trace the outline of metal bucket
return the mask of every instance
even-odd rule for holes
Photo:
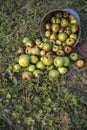
[[[66,12],[74,16],[78,22],[79,28],[78,37],[74,45],[74,48],[76,46],[80,39],[81,33],[80,19],[79,15],[78,14],[75,10],[71,9],[55,9],[53,10],[52,10],[45,14],[42,18],[40,24],[40,35],[43,39],[45,36],[45,24],[49,22],[50,22],[50,18],[56,14],[58,12]]]

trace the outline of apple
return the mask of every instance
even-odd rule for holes
[[[22,73],[22,79],[25,80],[30,80],[32,77],[33,76],[31,72],[28,72],[26,71]]]
[[[65,67],[59,67],[58,70],[61,75],[65,75],[68,71],[69,70]]]
[[[83,60],[82,59],[78,59],[75,64],[77,64],[75,65],[79,68],[83,68],[85,64]]]
[[[56,32],[54,33],[58,32],[59,28],[59,25],[55,23],[56,24],[52,24],[51,28],[53,32]]]
[[[62,45],[62,42],[60,40],[56,40],[56,44],[58,45]]]
[[[25,50],[26,54],[31,54],[32,48],[28,47],[27,46]]]
[[[69,17],[69,13],[65,12],[63,12],[63,16],[64,18],[68,18]]]
[[[69,57],[65,56],[63,56],[64,60],[64,66],[67,67],[70,65],[70,61]]]
[[[34,46],[34,42],[30,40],[28,40],[25,44],[26,48],[27,46],[32,47]]]
[[[28,66],[30,62],[30,58],[29,55],[25,54],[21,54],[19,57],[19,65],[23,67],[27,67]]]
[[[64,32],[65,28],[66,27],[60,27],[58,32],[60,32],[58,33]]]
[[[55,69],[51,69],[53,70],[50,70],[48,74],[49,78],[54,78],[55,79],[60,77],[59,71]]]
[[[69,55],[72,51],[72,48],[68,46],[65,46],[64,49],[65,54]]]
[[[27,37],[23,37],[25,38],[21,41],[25,44],[26,44],[26,42],[30,39]]]
[[[14,64],[13,67],[13,72],[20,72],[21,70],[21,66],[18,64]]]
[[[52,47],[53,52],[57,52],[58,50],[58,46],[57,45],[53,45],[53,49]]]
[[[43,39],[42,37],[42,42],[49,42],[49,39],[45,37]]]
[[[78,24],[77,20],[76,19],[76,18],[73,19],[69,22],[72,24]]]
[[[42,56],[46,55],[46,51],[42,50],[40,52],[41,57]]]
[[[38,61],[36,64],[37,69],[44,70],[45,70],[45,65],[42,61]]]
[[[52,40],[56,41],[57,39],[57,34],[53,33],[50,35],[50,40]]]
[[[66,40],[68,37],[68,35],[64,32],[62,32],[58,34],[58,40],[62,41],[62,42]]]
[[[74,39],[77,40],[77,34],[73,33],[71,33],[69,37]]]
[[[72,47],[75,43],[75,39],[71,38],[67,38],[69,39],[66,39],[66,42],[67,46],[71,46]]]
[[[42,76],[43,72],[40,70],[36,69],[33,73],[34,77],[36,78],[40,78]]]
[[[65,54],[66,53],[62,50],[58,50],[56,53],[56,55],[60,56],[64,56]]]
[[[46,31],[45,32],[45,37],[49,38],[51,34],[51,32],[52,31],[48,30]]]
[[[78,59],[78,54],[76,52],[72,52],[70,55],[70,59],[73,61],[77,61]]]
[[[43,43],[43,50],[46,51],[51,51],[52,48],[50,43]]]
[[[67,19],[63,18],[62,17],[61,23],[61,27],[67,27],[69,25],[69,21]]]
[[[54,69],[54,65],[49,65],[51,66],[47,66],[46,69],[46,70],[50,70]]]
[[[35,69],[36,68],[35,65],[31,64],[27,67],[26,71],[27,70],[31,72],[33,72]]]
[[[46,66],[52,65],[53,61],[53,57],[49,55],[48,55],[41,57],[41,61],[46,65],[48,65]]]
[[[36,56],[35,55],[31,55],[30,57],[30,61],[32,64],[36,64],[39,60],[40,59]]]
[[[45,26],[46,30],[51,30],[51,24],[50,23],[46,23]]]
[[[37,46],[38,45],[42,42],[41,41],[40,39],[36,39],[34,42],[35,42]]]
[[[19,55],[23,53],[23,48],[19,47],[17,51],[17,55],[18,53]]]
[[[54,58],[54,62],[53,62],[56,67],[62,67],[64,65],[64,61],[63,57],[59,56],[57,56]]]
[[[51,19],[51,23],[54,24],[52,23],[56,23],[56,17],[54,15]]]
[[[31,50],[31,54],[34,55],[35,55],[39,56],[40,54],[40,50],[38,46],[34,46]]]
[[[69,16],[69,20],[72,20],[76,18],[74,16],[70,14]]]
[[[62,18],[62,12],[59,12],[55,14],[56,18]]]
[[[56,23],[58,24],[62,23],[61,22],[60,18],[56,18]]]
[[[73,24],[72,23],[71,28],[72,33],[77,33],[79,30],[79,26],[77,24]]]

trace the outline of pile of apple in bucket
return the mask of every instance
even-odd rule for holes
[[[36,40],[31,40],[27,37],[24,37],[23,41],[22,41],[25,47],[24,48],[20,47],[19,47],[17,51],[18,61],[15,63],[14,61],[13,68],[13,72],[16,73],[21,73],[22,77],[22,79],[30,80],[33,77],[38,78],[46,71],[50,79],[51,78],[58,78],[63,75],[64,75],[69,71],[69,67],[72,62],[79,68],[82,68],[84,65],[84,61],[81,59],[79,59],[79,55],[75,50],[75,45],[77,41],[79,35],[80,29],[78,22],[78,20],[71,14],[65,11],[59,11],[57,12],[52,14],[52,17],[51,14],[49,20],[46,21],[45,20],[44,25],[44,27],[41,22],[41,27],[42,25],[44,29],[42,36],[42,38],[34,39]]]

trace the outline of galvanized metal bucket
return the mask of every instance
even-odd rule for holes
[[[79,15],[75,10],[67,8],[68,9],[55,9],[48,12],[42,17],[40,24],[40,29],[39,27],[40,31],[40,35],[43,39],[45,36],[45,24],[51,20],[49,19],[57,13],[57,12],[61,11],[62,12],[66,12],[74,16],[78,22],[79,28],[78,38],[77,39],[74,45],[74,47],[77,45],[80,39],[81,33],[80,19]]]

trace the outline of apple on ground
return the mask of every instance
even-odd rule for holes
[[[19,55],[23,53],[23,48],[21,47],[19,47],[17,51],[17,55],[18,53]]]
[[[58,50],[58,46],[57,45],[53,45],[53,49],[52,47],[53,52],[57,52]]]
[[[37,69],[44,70],[45,70],[45,65],[42,61],[38,61],[36,64]]]
[[[57,67],[62,67],[64,65],[64,61],[63,57],[60,56],[56,56],[54,59],[54,65]]]
[[[70,61],[69,57],[65,56],[63,56],[64,60],[64,66],[67,67],[70,65]]]
[[[35,69],[36,68],[35,65],[31,64],[25,69],[28,71],[33,72]]]
[[[30,58],[29,55],[25,54],[21,54],[19,57],[19,65],[23,67],[27,67],[28,66],[30,62]]]
[[[51,69],[53,70],[50,70],[48,74],[49,78],[55,78],[55,79],[60,77],[59,71],[55,69]]]
[[[38,56],[32,55],[30,57],[30,61],[32,64],[36,64],[39,60]]]
[[[13,67],[13,72],[17,72],[17,73],[21,71],[21,66],[18,64],[14,64]]]
[[[70,59],[73,61],[77,61],[78,59],[78,54],[76,52],[72,52],[70,55]]]
[[[52,48],[50,43],[43,43],[43,50],[46,51],[51,51]]]
[[[75,64],[77,64],[75,65],[79,68],[83,68],[85,64],[84,61],[85,60],[79,59],[78,59]]]
[[[41,70],[37,69],[33,72],[34,77],[36,78],[40,78],[42,76],[43,72]]]
[[[33,76],[31,72],[26,71],[22,73],[22,79],[25,80],[30,80],[32,77]]]
[[[69,70],[65,67],[59,67],[58,70],[61,75],[65,75],[68,71]]]

